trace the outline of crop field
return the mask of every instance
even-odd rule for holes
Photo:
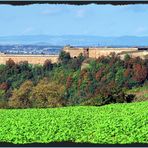
[[[69,107],[58,108],[38,109],[0,109],[0,142],[9,142],[17,144],[33,143],[36,142],[40,143],[61,142],[65,141],[78,142],[84,143],[85,142],[89,143],[106,144],[115,144],[138,143],[148,143],[148,102],[147,101],[143,102],[134,103],[126,104],[117,104],[107,105],[100,107],[85,106]]]

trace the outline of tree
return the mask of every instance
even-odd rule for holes
[[[10,88],[9,87],[8,83],[4,82],[0,84],[0,90],[2,90],[6,91]]]
[[[86,58],[85,55],[84,57],[82,53],[81,52],[77,58],[81,64]]]
[[[129,61],[131,58],[132,57],[128,54],[125,54],[124,59],[124,61]]]
[[[6,104],[8,104],[6,100],[5,91],[4,90],[0,90],[0,108],[5,108],[9,105]]]
[[[8,66],[10,68],[14,66],[15,64],[15,63],[11,58],[7,61],[6,62],[6,66]]]
[[[71,87],[72,83],[72,77],[68,76],[66,82],[66,87],[67,89]]]
[[[35,107],[55,107],[62,106],[64,102],[63,96],[64,94],[65,89],[63,85],[58,84],[55,82],[48,82],[47,79],[43,79],[45,80],[41,80],[35,87],[34,86],[30,96],[30,100],[32,103],[34,108]]]
[[[44,76],[44,71],[42,66],[40,65],[34,65],[34,67],[32,69],[33,80],[36,82],[37,81]]]
[[[71,58],[70,55],[70,53],[63,51],[62,50],[59,56],[59,61],[63,64],[67,64]]]
[[[139,64],[135,64],[133,68],[133,80],[138,81],[136,82],[142,83],[146,80],[148,72],[146,67]]]
[[[70,68],[76,71],[77,70],[81,68],[82,63],[85,59],[85,58],[82,54],[81,52],[78,57],[74,58],[71,58],[70,62],[68,64],[68,68]]]
[[[21,72],[30,70],[29,66],[28,61],[23,61],[19,62],[19,68],[21,71]]]
[[[132,69],[131,68],[127,68],[127,70],[126,68],[123,75],[125,76],[123,77],[130,78],[132,74]]]
[[[100,80],[103,75],[103,73],[104,67],[100,68],[97,72],[95,76],[96,78],[96,80]]]
[[[32,90],[33,85],[32,81],[26,80],[28,81],[26,81],[21,85],[19,89],[17,89],[13,90],[11,98],[9,100],[9,106],[13,108],[24,108],[31,107],[31,104],[29,100],[29,97]]]
[[[54,65],[50,62],[52,61],[48,59],[46,60],[45,61],[43,65],[44,70],[48,70],[48,71],[52,70],[53,66]]]
[[[68,68],[71,69],[73,69],[75,71],[79,69],[81,65],[80,61],[76,58],[74,58],[70,60],[68,64]]]

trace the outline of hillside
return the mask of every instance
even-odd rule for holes
[[[148,102],[139,102],[141,103],[120,104],[116,104],[108,105],[100,107],[84,106],[70,107],[43,109],[12,109],[14,110],[6,109],[1,109],[0,112],[0,142],[11,142],[17,144],[38,142],[39,143],[44,143],[65,141],[80,142],[85,142],[105,144],[113,144],[120,143],[118,144],[135,143],[148,143],[148,123],[147,125],[148,117]]]
[[[132,94],[135,95],[135,100],[133,101],[137,102],[140,101],[138,102],[143,101],[147,101],[148,99],[148,85],[144,85],[146,86],[134,88],[132,89],[127,91],[128,94]]]

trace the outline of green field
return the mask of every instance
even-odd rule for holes
[[[11,142],[16,144],[31,143],[37,142],[40,143],[45,143],[66,141],[79,142],[86,142],[102,144],[113,144],[140,143],[148,143],[148,102],[138,102],[140,103],[122,104],[116,104],[108,105],[100,107],[87,107],[83,106],[73,107],[68,107],[48,109],[12,109],[14,110],[6,109],[0,109],[0,142]]]

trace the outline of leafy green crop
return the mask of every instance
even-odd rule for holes
[[[114,144],[118,143],[122,144],[127,143],[148,143],[148,102],[138,102],[140,103],[122,104],[116,104],[108,105],[100,107],[89,107],[85,106],[72,107],[68,107],[48,109],[0,109],[0,142],[11,142],[17,144],[38,142],[42,143],[57,142],[64,141],[83,142],[87,142],[105,144]]]

